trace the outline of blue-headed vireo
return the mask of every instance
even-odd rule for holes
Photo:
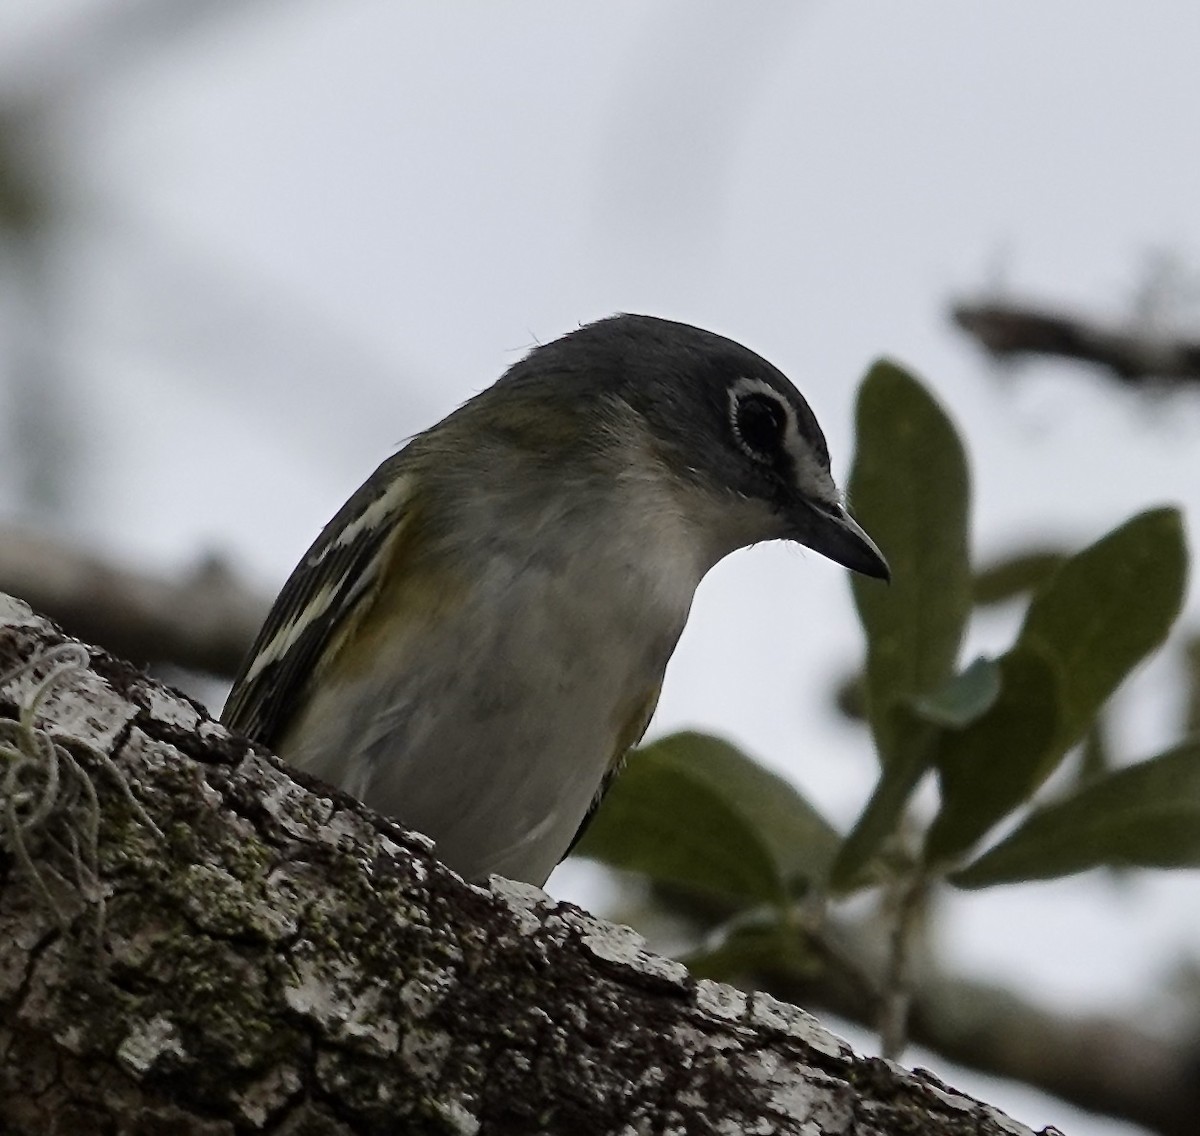
[[[695,327],[647,316],[620,315],[586,326],[530,352],[496,382],[386,460],[331,520],[286,582],[233,687],[222,717],[228,726],[435,840],[437,856],[469,880],[493,873],[541,885],[570,847],[652,715],[667,666],[701,577],[727,553],[761,540],[792,539],[855,571],[886,578],[888,567],[878,548],[848,514],[832,478],[825,440],[809,405],[780,371],[743,345]]]

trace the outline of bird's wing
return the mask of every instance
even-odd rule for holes
[[[661,692],[661,681],[649,691],[647,697],[636,706],[625,727],[619,734],[612,758],[586,813],[562,858],[566,858],[582,838],[594,817],[609,789],[623,768],[627,754],[643,737],[656,709]]]
[[[403,453],[391,457],[346,503],[325,528],[287,580],[245,660],[224,707],[221,720],[230,729],[270,747],[275,747],[301,702],[308,681],[321,667],[335,634],[374,592],[382,568],[412,517],[410,498],[412,481],[399,466]]]

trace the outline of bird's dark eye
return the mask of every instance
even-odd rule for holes
[[[786,412],[777,398],[765,393],[753,392],[744,394],[735,401],[733,408],[733,423],[736,436],[741,445],[753,457],[759,460],[769,461],[779,452],[787,422]]]

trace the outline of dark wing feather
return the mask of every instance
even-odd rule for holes
[[[329,522],[284,585],[240,670],[220,717],[229,729],[273,748],[278,742],[335,632],[370,592],[378,576],[383,547],[402,522],[407,501],[406,484],[397,464],[403,455],[396,455],[383,464]]]

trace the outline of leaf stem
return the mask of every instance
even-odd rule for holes
[[[911,873],[900,879],[893,894],[895,910],[883,983],[878,1030],[882,1056],[895,1061],[903,1053],[908,1041],[908,1025],[914,985],[914,957],[917,940],[923,929],[931,880],[924,865],[916,865]]]

